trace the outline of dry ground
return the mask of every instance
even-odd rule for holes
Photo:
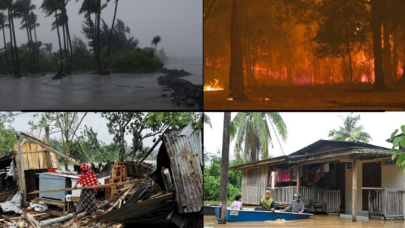
[[[246,94],[248,98],[246,101],[233,101],[227,100],[228,91],[204,92],[204,110],[405,110],[405,88],[397,86],[390,86],[390,88],[384,91],[373,91],[373,84],[358,84],[356,85],[308,85],[302,86],[278,87],[245,88]]]

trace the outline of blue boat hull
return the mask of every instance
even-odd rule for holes
[[[309,218],[312,214],[306,213],[298,214],[300,213],[282,212],[278,212],[274,213],[269,211],[265,211],[243,210],[230,210],[228,207],[227,212],[227,221],[232,222],[237,222],[260,221],[273,221],[279,219],[281,219],[276,215],[279,215],[282,219],[287,220],[294,220],[305,219]],[[218,219],[219,217],[219,207],[215,209],[215,215]]]

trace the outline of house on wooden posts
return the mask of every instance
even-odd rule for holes
[[[303,203],[312,211],[318,211],[351,213],[353,222],[357,220],[357,213],[386,218],[404,218],[404,208],[403,193],[405,189],[404,184],[404,176],[399,173],[400,169],[391,158],[390,149],[360,142],[320,140],[287,156],[282,156],[236,166],[229,168],[233,170],[242,170],[242,195],[244,204],[258,205],[266,190],[271,190],[271,196],[279,207],[284,207],[292,201],[294,192],[301,192]],[[271,187],[274,182],[274,188]]]

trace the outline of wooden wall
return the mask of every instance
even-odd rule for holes
[[[404,184],[404,176],[399,173],[400,167],[393,165],[382,165],[381,174],[381,179],[382,188],[386,187],[390,189],[405,189]],[[352,170],[347,169],[346,165],[345,174],[346,175],[345,182],[345,200],[345,213],[351,213],[352,201]],[[358,161],[357,174],[357,211],[358,213],[362,212],[362,189],[363,185],[362,174],[363,173],[362,164],[366,162]],[[370,161],[365,161],[368,162]]]
[[[60,165],[57,158],[54,153],[51,152],[51,158],[49,158],[47,151],[47,150],[36,144],[25,143],[21,145],[21,149],[24,168],[24,170],[37,169],[49,169],[47,168],[61,169]],[[50,168],[48,164],[49,159],[51,159],[52,165]],[[18,155],[15,156],[16,162],[19,165]],[[14,150],[18,153],[17,147],[16,143],[14,146]]]
[[[244,204],[253,205],[260,205],[260,200],[264,195],[267,188],[268,176],[268,165],[252,168],[242,170],[242,201]],[[249,170],[252,170],[257,168],[258,172],[256,184],[257,185],[248,185],[248,174]]]

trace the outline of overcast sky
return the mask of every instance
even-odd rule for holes
[[[151,41],[153,37],[157,35],[161,36],[162,40],[158,45],[158,49],[165,48],[167,55],[172,56],[197,57],[202,57],[202,0],[120,0],[118,5],[117,14],[117,18],[123,21],[131,30],[131,35],[139,39],[139,47],[151,46]],[[44,43],[53,42],[53,52],[58,51],[57,36],[57,32],[50,30],[53,17],[45,18],[45,15],[40,8],[43,0],[32,0],[32,4],[36,4],[37,9],[33,12],[38,15],[38,22],[40,25],[37,31],[38,39]],[[82,27],[84,15],[77,15],[83,0],[78,1],[72,0],[67,4],[67,11],[69,18],[70,33],[83,38]],[[113,17],[115,4],[112,0],[107,7],[102,12],[102,18],[110,27]],[[20,45],[27,42],[26,30],[16,30],[17,44]],[[20,29],[20,19],[15,19],[15,27]],[[106,1],[102,0],[102,4]],[[4,39],[1,36],[0,40]]]
[[[94,128],[92,129],[98,133],[98,139],[108,144],[113,142],[113,135],[108,134],[108,129],[106,125],[107,124],[107,120],[101,117],[101,113],[89,113],[84,117],[81,127],[78,131],[84,129],[84,125],[86,125]],[[28,125],[28,121],[32,120],[35,113],[23,113],[16,116],[14,122],[11,124],[16,131],[29,133],[31,130],[30,126]],[[144,140],[143,143],[145,147],[149,146],[149,147],[153,146],[153,137],[149,137]],[[132,135],[126,135],[125,140],[127,141],[128,145],[132,145]],[[56,138],[61,139],[61,133],[56,133],[49,136],[52,138]],[[44,134],[44,129],[42,129],[41,138],[43,138]],[[34,133],[34,137],[38,137],[38,133]],[[79,113],[80,119],[84,113]]]
[[[317,113],[305,113],[289,112],[291,113],[280,112],[281,115],[287,127],[288,133],[288,139],[286,143],[282,142],[280,137],[281,146],[284,151],[285,155],[290,154],[311,144],[321,139],[327,140],[329,131],[334,129],[338,130],[339,126],[343,126],[343,121],[338,116],[340,115],[344,117],[351,113],[337,113],[333,112]],[[364,127],[364,131],[370,134],[371,138],[369,143],[375,145],[389,148],[393,145],[385,141],[396,128],[400,130],[400,126],[405,124],[405,112],[370,113],[358,113],[354,112],[353,116],[360,114],[361,118],[358,123]],[[223,118],[224,113],[207,113],[211,120],[213,126],[212,130],[209,126],[205,125],[204,130],[204,150],[210,153],[215,153],[219,150],[222,150]],[[269,154],[275,156],[282,156],[283,154],[276,137],[273,137],[273,142],[274,148],[270,148]],[[231,159],[234,159],[233,153],[234,147],[234,141],[230,148]],[[237,114],[232,112],[231,119]],[[272,135],[274,135],[274,131],[270,129]]]

